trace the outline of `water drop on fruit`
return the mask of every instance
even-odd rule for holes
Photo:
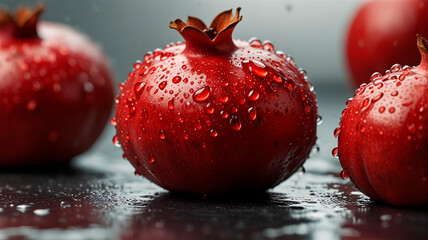
[[[391,94],[391,96],[397,96],[398,95],[398,91],[394,90]]]
[[[395,108],[394,107],[391,107],[390,109],[389,107],[389,111],[390,113],[394,113],[395,112]]]
[[[379,109],[379,113],[383,113],[385,111],[385,107],[383,106],[382,105]]]
[[[165,134],[163,130],[160,130],[159,135],[160,139],[163,140],[166,138]]]
[[[232,115],[230,120],[230,124],[233,130],[237,131],[241,130],[242,125],[240,120],[236,115]]]
[[[258,61],[252,60],[253,61],[249,61],[249,70],[255,75],[259,77],[263,77],[263,78],[267,76],[268,72],[265,65],[262,63]]]
[[[213,114],[215,109],[214,108],[212,104],[211,103],[207,103],[209,104],[206,104],[205,108],[204,108],[206,113],[211,114]]]
[[[179,76],[175,76],[172,80],[172,82],[175,84],[179,84],[177,83],[181,82],[181,77]]]
[[[224,95],[220,97],[219,100],[219,101],[223,103],[227,103],[229,101],[229,97],[226,95]]]
[[[218,136],[218,132],[214,129],[213,128],[210,132],[210,135],[213,137],[217,137]]]
[[[195,92],[193,96],[193,100],[197,102],[203,102],[207,100],[210,95],[210,88],[208,86],[204,86],[206,87],[200,89]]]
[[[346,170],[342,170],[340,174],[341,178],[344,180],[348,179],[349,177],[349,172]]]
[[[133,116],[136,114],[136,107],[135,106],[131,106],[130,111],[130,115]]]
[[[166,81],[162,81],[159,85],[159,89],[163,90],[166,86],[167,84],[167,82]]]
[[[375,96],[372,100],[372,102],[376,102],[382,98],[384,94],[382,93],[384,92],[381,92]]]
[[[312,153],[319,153],[320,152],[320,148],[318,144],[314,144],[314,145],[311,150]]]
[[[116,119],[114,116],[112,119],[111,117],[110,123],[112,126],[116,126]]]
[[[250,107],[248,110],[248,115],[250,119],[251,120],[255,120],[257,117],[257,111],[255,107]]]
[[[249,100],[253,101],[257,101],[259,99],[260,95],[258,91],[253,89],[253,90],[250,91],[248,95]]]
[[[274,51],[274,47],[272,43],[269,41],[264,41],[262,48],[265,50],[270,51]]]
[[[370,81],[373,81],[381,78],[382,76],[382,74],[378,72],[376,72],[372,74],[370,78]]]
[[[139,82],[135,84],[134,87],[134,91],[136,95],[140,95],[143,91],[146,84],[143,82]]]
[[[112,140],[114,145],[114,146],[119,147],[120,147],[119,139],[117,135],[115,135]]]
[[[220,113],[221,117],[224,119],[228,118],[229,114],[224,110],[221,110]]]
[[[338,148],[336,147],[332,150],[332,154],[334,158],[338,158]]]
[[[249,41],[250,46],[256,48],[260,48],[262,47],[262,43],[259,39],[255,38],[251,38]]]
[[[337,138],[339,136],[340,132],[340,127],[337,127],[334,131],[334,137]]]
[[[155,160],[153,155],[150,155],[148,161],[150,163],[154,163]]]
[[[168,102],[168,108],[169,110],[173,110],[174,108],[174,99],[173,99],[169,101]]]
[[[400,71],[401,69],[402,71],[402,66],[399,64],[394,64],[391,68],[390,70],[392,74],[393,73]]]

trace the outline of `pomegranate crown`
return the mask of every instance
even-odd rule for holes
[[[197,18],[189,16],[186,24],[180,19],[170,22],[169,27],[175,29],[182,35],[186,42],[186,50],[203,52],[207,51],[222,52],[228,52],[236,48],[232,38],[232,33],[236,25],[242,20],[242,16],[240,16],[241,7],[238,7],[234,16],[233,17],[232,9],[224,11],[217,15],[213,20],[209,28],[207,27],[204,22]]]
[[[40,14],[44,11],[44,4],[38,3],[33,10],[27,7],[21,6],[17,9],[15,14],[12,13],[0,8],[0,29],[9,29],[13,36],[19,38],[26,38],[37,37],[37,25]]]
[[[419,68],[428,71],[428,40],[423,37],[419,34],[417,34],[417,46],[421,55],[421,62],[419,66]]]

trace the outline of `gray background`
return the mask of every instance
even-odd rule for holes
[[[247,40],[253,37],[272,41],[277,49],[293,56],[298,66],[307,70],[310,79],[316,87],[324,84],[339,83],[347,85],[347,76],[343,50],[347,27],[357,7],[363,1],[353,0],[299,0],[215,1],[198,1],[156,0],[149,1],[139,0],[45,0],[46,10],[42,17],[43,20],[61,22],[69,24],[88,34],[103,47],[105,51],[110,58],[115,71],[118,83],[124,81],[136,60],[141,59],[145,53],[156,48],[162,48],[170,42],[174,42],[182,39],[178,33],[168,27],[169,22],[178,18],[186,19],[188,15],[199,17],[208,24],[216,14],[224,10],[241,6],[244,18],[234,32],[234,38]],[[0,0],[0,6],[11,10],[22,4],[33,6],[37,1]]]

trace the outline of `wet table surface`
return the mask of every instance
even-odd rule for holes
[[[202,239],[428,239],[428,208],[400,208],[374,202],[355,189],[350,181],[339,178],[340,166],[338,160],[331,157],[331,150],[336,143],[331,133],[338,123],[341,110],[350,94],[344,87],[327,86],[318,90],[320,112],[324,119],[318,130],[318,144],[321,150],[313,152],[305,165],[306,172],[297,173],[280,185],[264,194],[218,199],[205,199],[173,195],[142,178],[133,175],[133,170],[129,163],[121,159],[121,151],[112,146],[111,139],[114,134],[112,127],[108,127],[100,140],[92,150],[74,159],[71,165],[54,168],[9,169],[0,171],[0,239]]]

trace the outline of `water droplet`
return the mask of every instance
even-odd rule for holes
[[[27,103],[27,107],[26,105],[28,111],[33,111],[35,110],[37,106],[37,102],[35,100],[31,100]]]
[[[240,119],[235,115],[232,115],[230,120],[230,124],[233,130],[237,131],[241,130],[242,126]]]
[[[263,78],[267,76],[268,72],[265,65],[262,63],[258,61],[252,60],[253,61],[249,61],[249,70],[255,75],[259,77],[263,77]]]
[[[375,96],[372,100],[372,102],[376,102],[382,98],[384,94],[382,93],[384,92],[381,92]]]
[[[341,178],[344,180],[348,179],[349,177],[349,172],[346,170],[342,170],[340,174]]]
[[[183,138],[185,139],[183,140],[188,140],[189,138],[189,137],[188,133],[184,132]]]
[[[250,91],[248,95],[248,98],[252,101],[257,101],[259,99],[260,95],[258,91],[254,89]]]
[[[175,76],[172,80],[172,82],[175,84],[179,84],[177,83],[181,82],[181,77],[179,76]]]
[[[372,74],[370,78],[370,81],[372,81],[382,78],[382,74],[378,72],[376,72]]]
[[[249,41],[250,46],[256,48],[260,48],[262,47],[262,43],[259,39],[255,38],[251,38]]]
[[[402,66],[399,64],[394,64],[391,68],[390,70],[392,74],[393,73],[400,71],[401,69],[402,71]]]
[[[148,161],[150,163],[154,163],[155,160],[153,155],[150,155]]]
[[[391,96],[397,96],[398,95],[398,91],[394,90],[395,91],[391,92]]]
[[[116,119],[114,116],[112,119],[111,117],[110,123],[112,126],[116,126],[117,122],[116,124]]]
[[[379,113],[383,113],[385,111],[385,107],[383,106],[382,105],[379,109]]]
[[[48,209],[37,209],[33,211],[34,214],[38,216],[45,216],[49,214],[50,212],[50,210]]]
[[[159,135],[160,139],[163,140],[166,138],[165,133],[163,130],[160,130]]]
[[[269,41],[264,41],[262,48],[265,50],[270,51],[274,51],[274,47],[272,43]]]
[[[318,125],[322,124],[323,120],[322,116],[320,115],[318,115],[317,120],[317,125]]]
[[[22,213],[24,213],[29,210],[29,208],[32,206],[25,204],[21,204],[23,205],[19,205],[15,208]]]
[[[114,146],[119,147],[121,146],[119,142],[119,139],[117,135],[115,135],[112,140],[114,145]]]
[[[207,100],[209,98],[210,94],[210,90],[209,86],[205,86],[205,87],[198,90],[193,94],[193,100],[197,102],[203,102]]]
[[[311,150],[312,153],[319,153],[320,152],[320,148],[318,144],[314,144],[314,145]]]
[[[215,109],[214,110],[214,106],[210,103],[208,103],[207,105],[206,103],[204,110],[205,108],[205,112],[209,114],[213,114]]]
[[[363,102],[361,111],[363,111],[367,110],[367,109],[370,104],[370,99],[368,98],[366,98]]]
[[[162,81],[159,85],[159,89],[162,90],[164,90],[167,84],[167,81]]]
[[[229,97],[226,95],[224,95],[220,97],[219,100],[219,101],[223,103],[227,103],[229,101]]]
[[[213,128],[210,132],[210,135],[213,137],[217,137],[218,136],[218,132],[214,129]]]
[[[389,111],[390,113],[394,113],[395,112],[395,108],[394,107],[391,107],[390,109],[389,107]]]
[[[402,81],[405,79],[406,75],[405,74],[401,74],[399,77],[399,80]]]
[[[130,109],[130,115],[133,116],[136,114],[136,107],[135,106],[131,106]]]
[[[143,82],[137,82],[134,86],[134,91],[136,95],[140,95],[143,91],[146,84]]]
[[[338,158],[338,152],[339,152],[337,147],[336,147],[332,150],[332,154],[334,158]]]
[[[341,130],[340,127],[336,127],[338,128],[335,128],[334,132],[334,136],[336,139],[339,135]]]
[[[257,117],[257,111],[255,107],[250,107],[248,110],[248,115],[250,119],[251,120],[255,120]]]
[[[306,171],[304,167],[303,166],[300,168],[300,172],[299,175],[304,175]]]
[[[170,99],[172,100],[168,101],[168,108],[169,110],[173,110],[174,108],[174,99]]]
[[[224,119],[228,118],[229,114],[224,110],[221,110],[220,113],[221,117]]]

